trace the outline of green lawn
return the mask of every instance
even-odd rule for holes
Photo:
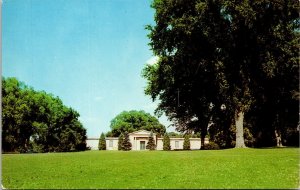
[[[85,188],[193,188],[299,188],[299,149],[295,148],[281,148],[279,149],[237,149],[206,151],[132,151],[128,152],[110,151],[92,151],[73,153],[18,154],[12,155],[6,154],[2,155],[2,170],[3,184],[5,188]]]

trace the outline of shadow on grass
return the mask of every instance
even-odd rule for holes
[[[284,149],[295,148],[299,148],[299,146],[283,146],[279,147],[275,146],[271,146],[273,147],[256,147],[253,149]]]

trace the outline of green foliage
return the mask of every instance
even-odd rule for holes
[[[124,137],[124,139],[122,143],[122,147],[123,149],[121,150],[127,151],[131,150],[132,146],[131,142],[130,141],[128,132],[125,132]]]
[[[171,132],[167,132],[167,134],[169,137],[182,138],[184,135],[181,133]]]
[[[3,152],[25,152],[29,151],[36,152],[55,152],[86,150],[86,131],[78,119],[79,113],[74,110],[63,105],[62,101],[59,98],[47,93],[43,91],[36,91],[14,78],[6,78],[2,77],[2,122],[3,126],[2,131]]]
[[[216,150],[220,149],[219,145],[213,142],[208,142],[210,143],[204,144],[203,149],[204,150]]]
[[[131,145],[129,137],[129,135],[126,131],[123,136],[123,133],[120,134],[118,141],[118,150],[122,150],[127,151],[131,150],[132,145]]]
[[[105,136],[108,137],[114,137],[111,131],[107,132]]]
[[[120,134],[118,140],[118,150],[124,150],[123,141],[124,143],[124,135],[122,134]]]
[[[200,138],[201,137],[201,133],[199,132],[193,134],[192,133],[191,138]]]
[[[235,145],[235,131],[236,131],[235,127],[231,126],[230,125],[229,129],[224,127],[224,126],[225,125],[221,126],[218,124],[214,124],[210,126],[209,131],[209,137],[210,135],[209,141],[212,142],[216,143],[221,149],[229,148],[233,148]]]
[[[141,75],[148,81],[145,90],[145,94],[151,96],[152,100],[160,99],[159,104],[156,110],[157,114],[165,113],[167,117],[175,123],[176,129],[183,131],[192,130],[196,132],[200,131],[202,140],[206,135],[210,117],[224,133],[224,135],[230,135],[229,128],[238,120],[237,114],[245,113],[245,119],[251,119],[247,123],[251,122],[254,139],[259,138],[265,141],[263,144],[271,145],[275,130],[285,133],[289,127],[296,128],[297,122],[294,118],[298,111],[294,110],[293,105],[299,105],[299,14],[299,4],[296,0],[288,1],[281,0],[277,1],[243,1],[235,0],[213,1],[181,1],[155,0],[152,5],[155,11],[154,19],[155,25],[146,27],[150,32],[148,36],[154,55],[158,57],[158,62],[153,65],[146,65]],[[244,119],[237,127],[242,134]],[[219,112],[222,104],[226,105],[226,110]],[[223,146],[230,146],[228,142]],[[264,115],[268,117],[265,121]],[[238,144],[242,144],[239,139]],[[211,103],[214,107],[210,108]]]
[[[169,139],[168,133],[165,133],[163,139],[163,150],[168,151],[166,150],[171,150],[170,141],[170,137]]]
[[[106,150],[106,142],[104,133],[101,133],[100,139],[99,140],[98,149],[101,150]]]
[[[216,143],[219,147],[220,149],[231,148],[235,147],[235,133],[236,129],[235,126],[230,126],[230,128],[226,130],[222,129],[222,127],[214,125],[213,125],[209,127],[210,141]],[[245,143],[247,147],[254,147],[255,145],[255,139],[253,136],[253,132],[250,131],[249,127],[246,122],[246,124],[244,128],[244,135]]]
[[[156,145],[153,137],[153,133],[151,131],[149,138],[147,145],[146,144],[146,149],[153,150],[157,149],[156,148]]]
[[[294,128],[287,128],[287,129],[283,135],[283,142],[284,140],[283,144],[287,146],[295,146],[299,147],[299,142],[300,144],[299,139],[300,139],[299,136],[300,135],[299,130],[300,130],[298,127],[298,130]]]
[[[183,150],[190,150],[190,142],[189,135],[185,135],[184,140],[183,146]]]
[[[220,7],[214,2],[210,3],[215,7],[209,7],[208,2],[188,1],[154,1],[152,5],[156,12],[155,17],[156,26],[146,26],[150,32],[149,37],[151,41],[150,44],[155,55],[159,57],[159,61],[154,65],[147,65],[144,69],[142,75],[148,81],[145,93],[151,96],[153,100],[159,99],[160,102],[156,111],[160,113],[164,112],[175,124],[176,128],[180,131],[194,130],[196,132],[201,131],[202,136],[206,136],[206,129],[211,113],[209,106],[212,101],[215,104],[220,104],[221,97],[217,98],[218,92],[218,82],[222,76],[218,76],[217,69],[213,69],[218,63],[219,56],[215,52],[222,47],[222,42],[216,42],[217,38],[221,40],[223,39],[218,32],[223,32],[224,28],[224,20],[219,20]],[[218,24],[213,23],[218,20]]]
[[[121,133],[128,132],[128,133],[143,129],[144,130],[151,131],[155,132],[158,136],[166,131],[165,127],[163,125],[159,123],[158,119],[143,111],[137,111],[134,110],[130,111],[124,111],[115,117],[111,122],[110,129],[111,127],[111,135],[114,136],[119,136]]]

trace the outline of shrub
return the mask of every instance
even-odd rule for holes
[[[282,136],[283,140],[284,140],[284,144],[287,146],[295,146],[299,147],[299,142],[300,144],[299,137],[299,129],[295,128],[287,128],[285,132]]]
[[[234,126],[230,126],[229,129],[223,128],[219,125],[218,124],[214,124],[210,126],[209,130],[210,142],[213,142],[217,144],[221,149],[228,148],[233,148],[235,145],[235,132],[236,130]]]
[[[149,140],[146,146],[146,149],[153,150],[155,150],[156,147],[155,142],[153,137],[153,133],[151,131],[149,138]]]
[[[170,139],[167,133],[165,133],[163,139],[163,150],[171,150],[170,141]]]
[[[86,150],[91,150],[91,147],[90,146],[86,146]]]
[[[193,134],[190,136],[193,138],[201,138],[201,136],[200,132],[198,132]]]
[[[44,146],[40,144],[35,143],[37,142],[31,141],[30,144],[30,151],[36,153],[40,153],[44,152]]]
[[[128,132],[125,132],[124,139],[123,143],[122,144],[123,150],[127,151],[131,150],[132,144],[130,142]]]
[[[183,150],[190,150],[190,140],[188,135],[185,135],[183,146]]]
[[[106,144],[105,137],[103,133],[102,132],[99,140],[98,149],[101,150],[106,150]]]
[[[120,135],[118,139],[118,150],[124,150],[123,146],[124,136],[125,135],[121,134]]]
[[[245,127],[244,128],[244,137],[245,145],[248,147],[254,147],[254,138],[249,128]]]
[[[206,150],[216,150],[220,149],[219,145],[213,142],[209,142],[208,144],[204,144],[203,149]]]

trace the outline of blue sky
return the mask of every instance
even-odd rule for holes
[[[141,77],[141,72],[146,63],[153,59],[153,55],[148,45],[149,41],[147,37],[148,31],[144,29],[145,25],[154,23],[153,18],[154,10],[150,8],[151,0],[4,0],[2,7],[2,75],[6,77],[15,77],[38,90],[42,90],[60,97],[65,105],[72,107],[80,113],[80,120],[87,129],[87,137],[98,137],[100,133],[109,131],[110,122],[116,115],[125,110],[145,110],[153,115],[157,104],[152,102],[150,96],[145,96],[143,91],[147,81]],[[170,124],[164,116],[158,119],[166,126]],[[175,131],[171,127],[167,131]]]

